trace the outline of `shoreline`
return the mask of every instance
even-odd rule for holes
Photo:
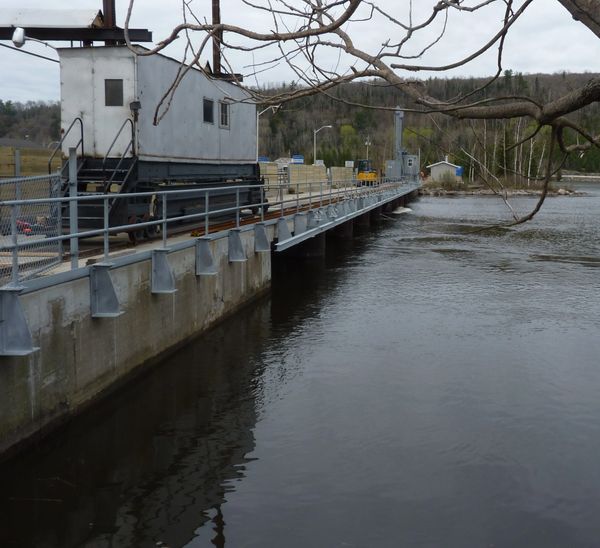
[[[488,196],[493,197],[502,195],[506,197],[539,197],[542,191],[535,189],[505,189],[502,193],[493,191],[489,189],[448,190],[441,188],[427,188],[421,187],[419,190],[419,196],[447,197],[448,196]],[[546,197],[560,197],[568,196],[578,197],[585,196],[586,193],[563,188],[555,190],[549,190]]]

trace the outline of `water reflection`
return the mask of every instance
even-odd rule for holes
[[[262,301],[178,352],[154,370],[32,451],[3,466],[1,472],[0,514],[2,521],[0,536],[1,546],[74,546],[91,543],[95,546],[141,546],[160,543],[170,546],[182,546],[193,537],[197,528],[211,518],[215,529],[213,545],[223,546],[225,521],[221,508],[227,493],[244,474],[248,454],[254,447],[253,429],[256,422],[254,380],[260,375],[260,360],[255,359],[270,328],[268,301]]]
[[[551,199],[534,224],[502,231],[467,232],[506,214],[503,204],[485,199],[424,199],[412,205],[415,210],[354,239],[349,247],[335,246],[324,260],[278,264],[271,294],[185,349],[37,450],[1,468],[1,546],[225,546],[294,548],[344,546],[462,548],[474,546],[571,547],[595,546],[599,537],[600,481],[596,459],[600,449],[600,367],[600,283],[595,269],[600,255],[600,197]]]

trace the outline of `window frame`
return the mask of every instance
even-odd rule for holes
[[[124,80],[115,78],[105,78],[104,81],[104,91],[105,107],[124,107]],[[115,89],[111,86],[116,83],[120,83],[120,89],[118,88]]]
[[[215,125],[215,111],[214,107],[215,101],[207,97],[203,97],[203,122],[208,124]],[[206,113],[207,115],[207,108],[209,102],[210,104],[211,120],[207,120]]]
[[[230,129],[231,125],[231,104],[227,102],[223,101],[219,101],[219,127],[226,129]],[[227,123],[223,124],[223,117],[224,107],[225,109],[227,119]]]

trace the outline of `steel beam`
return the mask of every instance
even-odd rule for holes
[[[85,42],[104,41],[110,40],[125,43],[124,30],[120,28],[47,28],[25,27],[25,32],[27,37],[34,38],[45,41],[81,41]],[[130,40],[133,42],[152,42],[152,33],[146,29],[129,29]],[[0,40],[11,40],[14,32],[14,27],[0,27]]]

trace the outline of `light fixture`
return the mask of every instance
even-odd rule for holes
[[[21,27],[16,27],[13,33],[12,37],[12,41],[15,46],[15,47],[20,48],[24,45],[27,39],[25,34],[25,30]]]

